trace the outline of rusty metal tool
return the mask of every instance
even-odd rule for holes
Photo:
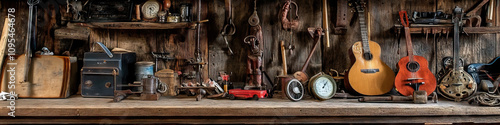
[[[232,55],[234,54],[232,50],[229,45],[227,37],[235,34],[236,28],[233,22],[232,17],[232,0],[225,0],[225,23],[222,30],[220,34],[222,35],[225,42],[229,51],[229,54]]]
[[[29,9],[28,22],[27,38],[25,49],[25,61],[26,59],[25,66],[25,71],[24,82],[28,82],[29,80],[29,72],[31,60],[32,55],[31,46],[30,46],[33,40],[32,37],[33,29],[33,25],[34,19],[33,21],[34,6],[40,2],[40,0],[28,0],[27,3],[29,5]]]
[[[476,15],[476,12],[486,4],[489,0],[482,0],[478,5],[471,10],[467,12],[466,16],[472,16]]]
[[[293,74],[294,78],[295,78],[301,82],[301,83],[305,83],[309,78],[307,74],[305,73],[308,66],[311,58],[314,53],[316,48],[317,48],[318,44],[321,39],[321,35],[323,35],[323,30],[322,28],[318,28],[310,27],[308,30],[309,34],[313,37],[315,42],[313,47],[310,52],[306,61],[302,67],[301,71],[298,71]]]
[[[281,12],[281,17],[282,27],[284,30],[288,30],[297,29],[299,24],[298,7],[298,5],[294,2],[290,0],[288,0],[283,6]],[[292,19],[292,14],[290,10],[291,10],[291,5],[294,5],[295,7],[295,17],[296,18]],[[290,19],[287,18],[288,15]],[[290,11],[290,15],[289,13]]]
[[[363,97],[358,99],[359,102],[412,102],[416,104],[426,104],[427,102],[427,100],[431,100],[432,102],[437,103],[438,102],[438,98],[436,93],[431,94],[431,96],[427,96],[426,91],[414,91],[414,92],[413,96],[397,96],[393,95],[389,96],[381,96]]]
[[[334,30],[334,34],[345,34],[347,30],[346,26],[347,26],[348,21],[347,20],[348,3],[347,0],[337,0],[337,10],[336,8],[337,13],[336,20],[336,24]]]

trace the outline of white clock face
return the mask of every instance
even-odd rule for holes
[[[153,0],[152,0],[145,2],[143,5],[141,10],[144,18],[148,19],[155,18],[157,15],[159,11],[160,6],[158,2]]]
[[[333,91],[336,91],[332,89],[334,89],[333,83],[327,78],[325,77],[321,77],[319,78],[314,82],[315,86],[315,90],[317,95],[321,97],[327,97],[331,95]]]

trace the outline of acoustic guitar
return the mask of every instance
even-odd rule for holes
[[[361,32],[362,40],[355,43],[352,47],[352,51],[355,58],[355,62],[350,69],[348,73],[348,77],[349,85],[345,88],[351,89],[360,94],[367,95],[381,95],[389,92],[393,88],[395,75],[391,68],[386,65],[380,58],[381,52],[380,46],[375,42],[368,40],[367,26],[365,25],[364,2],[354,2],[359,17]]]
[[[404,27],[406,40],[406,44],[408,56],[401,58],[398,63],[397,67],[399,71],[395,79],[395,87],[398,92],[404,96],[408,96],[413,95],[413,92],[417,90],[422,90],[427,92],[427,95],[429,95],[435,90],[436,86],[436,79],[428,67],[428,61],[424,57],[420,56],[414,55],[413,50],[410,31],[408,19],[407,12],[403,10],[399,12],[401,22]]]

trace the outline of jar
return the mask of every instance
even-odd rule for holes
[[[181,21],[184,22],[190,22],[191,20],[191,4],[187,3],[182,3],[184,4],[180,4],[180,13]]]

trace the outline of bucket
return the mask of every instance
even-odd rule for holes
[[[140,61],[142,62],[137,62],[135,65],[135,74],[136,78],[135,81],[141,81],[141,79],[145,76],[150,75],[154,75],[154,70],[153,72],[154,68],[153,65],[155,64],[154,62],[144,61]]]

